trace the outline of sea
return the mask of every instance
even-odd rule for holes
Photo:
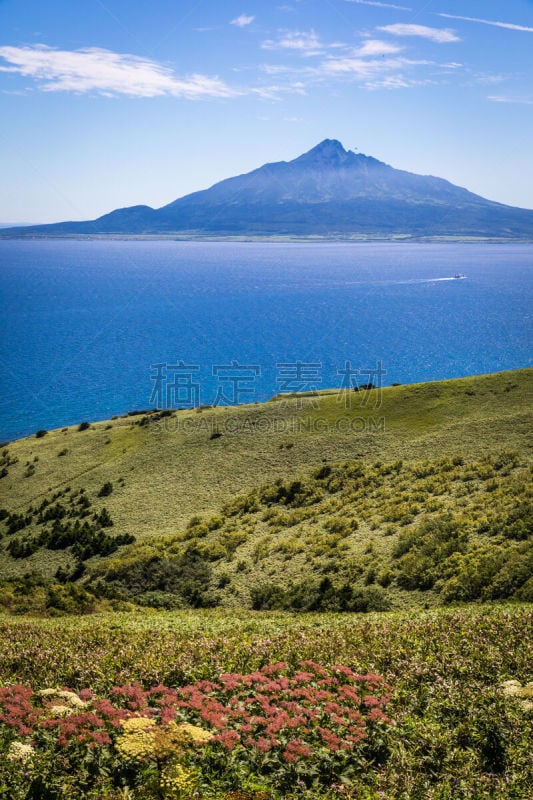
[[[308,243],[63,240],[4,240],[0,242],[1,339],[0,350],[1,378],[0,441],[10,441],[36,432],[148,408],[190,408],[196,405],[253,403],[280,393],[362,385],[423,382],[532,366],[533,244],[364,242]]]

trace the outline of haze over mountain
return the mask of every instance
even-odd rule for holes
[[[376,236],[464,236],[521,239],[533,238],[533,210],[521,209],[490,201],[440,178],[415,174],[394,168],[374,158],[347,150],[336,139],[326,139],[309,151],[289,162],[268,163],[249,173],[224,180],[205,190],[186,195],[158,209],[143,205],[118,209],[95,220],[20,227],[2,231],[1,236],[58,236],[104,234],[208,236],[320,236],[325,237]]]

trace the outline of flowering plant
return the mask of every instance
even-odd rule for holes
[[[178,714],[214,729],[216,734],[206,757],[211,759],[211,768],[215,767],[231,781],[231,766],[235,764],[242,773],[243,764],[248,764],[251,773],[262,776],[278,788],[293,788],[298,785],[327,784],[340,779],[348,780],[364,762],[383,754],[383,731],[390,721],[383,711],[390,698],[388,685],[376,674],[358,675],[350,667],[336,666],[325,668],[312,661],[301,661],[294,670],[284,662],[266,666],[251,674],[223,674],[216,682],[200,681],[178,690]]]
[[[110,698],[98,698],[90,691],[49,688],[36,692],[22,685],[0,688],[0,733],[6,739],[8,758],[24,766],[30,783],[35,771],[32,766],[42,753],[57,754],[56,764],[71,775],[78,773],[81,797],[96,791],[104,778],[115,784],[152,786],[153,797],[173,798],[188,797],[196,790],[208,790],[213,784],[229,789],[242,788],[254,779],[280,790],[326,786],[340,780],[347,781],[369,759],[376,760],[383,751],[383,731],[390,721],[383,711],[389,699],[389,686],[376,674],[359,675],[346,666],[323,667],[312,661],[302,661],[294,669],[283,663],[269,665],[251,674],[225,673],[216,681],[199,681],[178,689],[158,686],[145,691],[138,683],[112,688]]]

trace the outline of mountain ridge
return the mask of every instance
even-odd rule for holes
[[[227,178],[205,189],[188,194],[156,209],[146,205],[137,205],[113,210],[95,220],[66,222],[11,228],[0,232],[3,237],[92,235],[133,235],[238,236],[277,236],[350,238],[354,236],[415,237],[473,237],[515,239],[533,239],[533,210],[517,208],[488,200],[444,179],[430,175],[420,175],[395,168],[373,157],[347,150],[336,139],[326,139],[291,161],[269,162],[247,173]]]

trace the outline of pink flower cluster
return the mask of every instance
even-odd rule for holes
[[[229,750],[240,744],[246,748],[255,748],[261,753],[275,750],[281,753],[285,761],[290,762],[312,757],[318,749],[326,749],[331,752],[351,751],[366,737],[369,724],[390,722],[383,710],[389,699],[389,688],[379,675],[358,675],[347,667],[324,668],[312,661],[300,662],[296,671],[292,670],[284,663],[270,665],[248,675],[223,674],[217,682],[199,681],[178,691],[178,709],[187,714],[194,713],[194,719],[218,731],[215,739]]]
[[[20,736],[27,736],[31,734],[34,726],[39,716],[38,710],[33,707],[31,703],[33,692],[31,688],[19,685],[5,687],[0,687],[0,722],[15,730]]]
[[[112,743],[110,732],[120,727],[121,720],[130,715],[129,711],[114,706],[108,699],[95,700],[83,707],[84,703],[92,696],[91,692],[86,690],[79,693],[79,700],[83,701],[80,708],[57,707],[58,700],[35,694],[31,688],[19,685],[0,687],[0,722],[22,737],[35,737],[39,731],[50,731],[55,734],[58,746],[64,747],[73,742],[84,742],[93,747]]]
[[[87,743],[91,747],[110,745],[123,720],[131,715],[153,717],[164,724],[177,718],[190,721],[217,731],[213,740],[229,751],[238,746],[254,749],[260,755],[274,750],[288,763],[311,758],[320,751],[334,753],[352,750],[367,737],[368,725],[391,722],[383,712],[389,698],[389,688],[381,677],[373,674],[359,675],[343,666],[324,668],[312,661],[303,661],[293,670],[284,663],[269,665],[251,674],[230,673],[221,675],[218,681],[199,681],[179,689],[157,686],[147,691],[137,684],[112,688],[111,699],[96,699],[88,689],[78,693],[81,707],[68,709],[66,714],[55,714],[52,702],[23,685],[0,688],[0,721],[21,736],[36,738],[39,731],[52,733],[58,746],[63,748],[73,742]]]

